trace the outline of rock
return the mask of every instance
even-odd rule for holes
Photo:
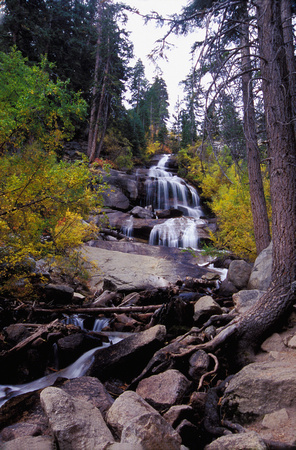
[[[196,381],[199,380],[202,375],[207,372],[210,363],[210,359],[208,355],[205,351],[201,350],[199,350],[192,354],[192,355],[189,360],[189,370],[188,372],[192,379]]]
[[[161,373],[144,379],[139,382],[136,392],[157,410],[162,411],[172,406],[181,402],[191,383],[182,373],[175,369],[171,369]]]
[[[245,432],[247,433],[242,433],[223,436],[217,439],[210,444],[205,447],[205,450],[248,450],[246,449],[253,450],[267,450],[268,448],[267,446],[258,434],[254,432]]]
[[[129,209],[130,205],[129,199],[124,195],[122,191],[114,186],[110,186],[109,184],[110,187],[105,191],[102,194],[105,208],[106,207],[117,209],[121,211],[126,211]]]
[[[75,333],[62,338],[57,341],[59,362],[61,368],[66,367],[78,359],[81,355],[87,351],[96,347],[101,347],[102,343],[101,339],[96,337],[91,336],[84,333]]]
[[[184,445],[189,448],[195,448],[197,447],[200,440],[200,431],[198,427],[191,422],[186,419],[185,419],[181,421],[181,423],[177,426],[176,430],[180,436]]]
[[[153,354],[161,347],[166,335],[166,328],[162,325],[157,325],[147,330],[133,335],[109,347],[100,349],[94,356],[94,361],[88,371],[87,375],[95,376],[103,382],[111,376],[118,377],[119,373],[124,380],[131,380],[142,371],[144,367]]]
[[[83,449],[102,450],[107,444],[115,441],[110,431],[106,425],[102,416],[99,410],[89,402],[72,397],[62,390],[54,387],[48,387],[41,392],[40,397],[42,406],[48,418],[50,426],[58,443],[59,450],[79,450]]]
[[[18,424],[11,425],[5,428],[1,431],[1,437],[3,441],[10,441],[17,438],[27,436],[37,436],[42,434],[42,428],[39,424],[33,423],[16,423]]]
[[[233,299],[236,311],[241,314],[243,313],[252,307],[260,298],[265,292],[266,291],[261,291],[256,289],[254,290],[242,290],[238,292],[233,294]]]
[[[143,218],[141,219],[149,218],[153,218],[154,215],[151,209],[145,208],[138,206],[136,206],[130,211],[131,215],[137,218]]]
[[[12,324],[7,327],[4,330],[7,342],[13,345],[14,345],[21,341],[30,336],[30,332],[27,327],[24,326],[20,324]]]
[[[289,416],[286,409],[284,408],[269,414],[266,414],[263,419],[262,424],[263,427],[273,429],[278,428],[285,425],[289,420]]]
[[[49,284],[44,287],[45,292],[46,302],[48,303],[57,304],[66,305],[72,302],[74,291],[75,290],[71,287],[66,285],[59,285]]]
[[[103,450],[144,450],[141,444],[122,443],[114,443],[109,445]]]
[[[272,242],[270,245],[259,254],[255,261],[250,277],[248,284],[248,289],[255,289],[262,290],[266,291],[271,283],[272,259]]]
[[[220,296],[225,297],[229,297],[233,295],[234,293],[238,292],[238,290],[233,283],[226,279],[224,279],[221,284],[219,288],[219,292]]]
[[[214,314],[222,314],[223,312],[222,308],[218,305],[218,303],[213,300],[211,296],[205,296],[203,297],[202,297],[195,303],[194,308],[194,321],[197,322],[202,317],[204,318],[209,317]]]
[[[134,418],[139,417],[148,413],[157,414],[157,411],[150,405],[139,395],[133,391],[126,391],[118,397],[108,411],[106,419],[108,424],[117,435],[121,436],[122,431],[126,424],[130,423]]]
[[[55,444],[52,438],[48,436],[37,436],[33,437],[24,436],[17,438],[1,444],[1,450],[22,450],[26,449],[35,450],[56,450]]]
[[[246,366],[231,379],[228,386],[225,391],[222,402],[222,411],[231,419],[247,422],[252,420],[259,416],[287,407],[296,407],[296,367],[293,360],[288,358],[278,361],[268,361],[260,363],[253,363]]]
[[[195,414],[199,419],[200,420],[204,418],[205,406],[207,398],[207,393],[203,392],[198,392],[196,391],[191,394],[190,398],[190,402],[189,402],[195,413]]]
[[[295,335],[290,339],[288,340],[287,345],[289,348],[296,349],[296,335]]]
[[[106,307],[113,306],[118,303],[117,302],[119,296],[116,292],[108,290],[105,290],[102,294],[93,301],[92,306],[99,307]]]
[[[74,304],[78,305],[82,305],[84,300],[85,300],[85,296],[79,293],[75,292],[74,292],[72,301],[73,301]]]
[[[252,270],[252,266],[245,261],[243,260],[235,260],[230,263],[227,275],[227,279],[238,289],[243,289],[247,287],[250,276]]]
[[[72,379],[65,382],[61,387],[63,390],[73,397],[86,400],[90,402],[99,409],[101,413],[105,419],[107,412],[114,402],[113,399],[104,386],[97,378],[85,376],[80,377]]]
[[[276,333],[274,333],[261,344],[261,350],[265,351],[266,352],[281,352],[286,351],[286,347],[282,338],[280,334]]]
[[[185,419],[192,420],[193,420],[194,414],[193,408],[191,406],[181,404],[183,405],[175,405],[171,407],[168,411],[163,414],[164,419],[174,428],[179,425],[181,421]]]
[[[180,450],[181,442],[181,438],[179,434],[165,421],[161,415],[153,413],[146,413],[146,414],[136,417],[126,424],[122,431],[121,440],[122,443],[137,444],[141,444],[144,450]]]

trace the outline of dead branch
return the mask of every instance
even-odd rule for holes
[[[151,312],[159,309],[162,305],[148,305],[144,306],[133,306],[119,307],[121,306],[115,307],[99,307],[95,308],[91,307],[78,308],[74,307],[64,307],[51,309],[43,308],[35,308],[33,312],[40,313],[53,313],[62,312],[68,314],[74,313],[77,314],[94,314],[117,313],[124,313],[147,312]]]

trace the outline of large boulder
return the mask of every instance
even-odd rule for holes
[[[126,391],[116,399],[107,414],[107,422],[117,435],[122,437],[120,442],[132,445],[136,444],[140,444],[143,449],[168,450],[180,450],[181,438],[168,422],[140,396],[136,393],[132,391]]]
[[[243,289],[247,287],[251,272],[252,268],[252,266],[245,261],[243,260],[235,260],[230,263],[227,275],[227,279],[238,289]]]
[[[162,411],[171,407],[172,406],[181,402],[188,389],[191,384],[189,380],[180,372],[174,369],[171,369],[166,371],[141,380],[138,385],[136,392],[157,410]]]
[[[94,376],[104,382],[109,377],[115,377],[123,380],[130,381],[141,372],[151,357],[162,345],[166,336],[166,328],[162,325],[157,325],[142,332],[134,334],[115,344],[106,348],[101,349],[95,353],[93,363],[88,371],[87,375]]]
[[[222,411],[231,419],[247,422],[264,415],[286,407],[296,407],[296,367],[294,362],[294,358],[288,357],[281,360],[253,363],[246,366],[231,379],[227,388],[226,388],[222,402]]]
[[[233,294],[233,296],[232,296],[236,311],[241,314],[245,312],[253,306],[260,298],[265,292],[266,291],[262,291],[255,289],[253,290],[242,290],[238,292]]]
[[[127,198],[121,190],[113,186],[110,186],[107,190],[102,193],[103,200],[104,202],[104,206],[107,207],[117,209],[121,211],[126,211],[129,209],[130,205],[129,199]]]
[[[108,444],[116,441],[108,428],[99,410],[91,403],[85,400],[74,398],[61,389],[54,387],[48,387],[43,390],[40,395],[41,404],[47,416],[50,426],[58,444],[60,450],[79,450],[84,449],[101,450]]]
[[[266,291],[271,283],[272,261],[272,241],[269,246],[260,253],[256,259],[249,279],[248,285],[248,289],[255,289],[262,290]]]

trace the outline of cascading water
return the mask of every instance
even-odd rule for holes
[[[133,216],[130,216],[123,224],[121,229],[121,233],[128,237],[132,237],[133,235]]]
[[[152,205],[154,210],[172,209],[176,209],[182,212],[185,217],[173,218],[155,226],[150,233],[149,244],[183,248],[191,247],[197,250],[199,241],[198,229],[198,225],[206,223],[201,219],[202,212],[199,201],[199,197],[195,189],[189,185],[182,179],[165,169],[171,155],[165,155],[160,160],[157,166],[151,167],[148,174],[149,177],[146,182],[146,199],[147,205]]]

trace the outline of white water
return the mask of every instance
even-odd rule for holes
[[[131,215],[123,224],[121,229],[121,233],[128,237],[132,237],[133,235],[133,216]]]
[[[197,250],[199,242],[198,225],[205,222],[201,219],[202,211],[200,207],[199,197],[195,189],[189,185],[182,179],[174,175],[170,172],[166,170],[166,165],[171,155],[165,155],[160,160],[157,166],[151,167],[148,173],[149,178],[146,182],[146,188],[147,192],[146,201],[147,205],[151,205],[155,210],[172,208],[180,210],[185,217],[168,219],[165,223],[156,225],[151,231],[149,241],[149,245],[156,245],[181,248],[186,248],[190,247]]]
[[[85,353],[72,364],[65,368],[28,383],[17,385],[0,385],[0,408],[8,400],[16,396],[37,390],[53,385],[57,378],[61,377],[71,379],[81,377],[87,372],[93,361],[93,356],[96,351],[114,344],[122,340],[123,336],[119,334],[109,337],[109,343],[104,343],[99,347],[92,349]],[[94,326],[93,331],[101,331],[101,329],[109,323],[109,319],[105,318],[101,319],[96,319]],[[76,315],[66,318],[67,324],[71,323],[77,325],[81,323],[80,327],[83,329],[83,319]]]

